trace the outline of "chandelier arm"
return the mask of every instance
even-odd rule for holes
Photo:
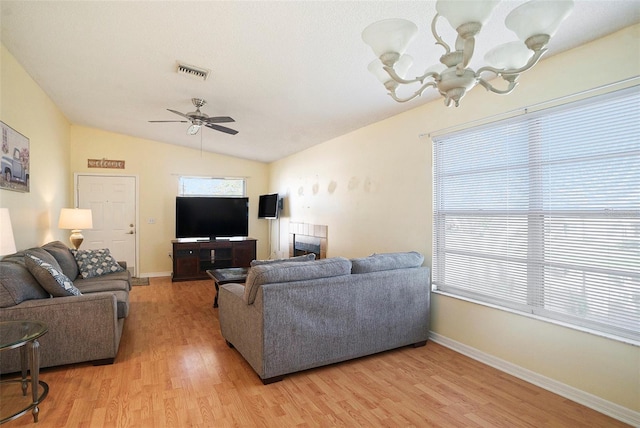
[[[396,101],[401,103],[409,101],[414,99],[421,95],[426,89],[426,88],[430,87],[437,88],[437,84],[434,82],[428,82],[422,86],[417,90],[410,96],[406,98],[399,98],[395,93],[395,89],[390,91],[389,90],[389,95]]]
[[[441,45],[446,50],[446,54],[449,54],[451,51],[449,46],[438,34],[436,30],[436,22],[440,16],[437,12],[432,21],[431,26],[432,33],[434,37],[436,40],[436,45]]]
[[[481,68],[477,70],[476,75],[479,76],[483,71],[488,71],[500,76],[516,75],[528,70],[537,64],[541,58],[544,53],[548,50],[544,48],[537,51],[535,51],[533,56],[529,60],[526,65],[520,68],[516,69],[498,69],[490,66],[486,66]]]
[[[503,95],[508,94],[513,91],[513,89],[519,84],[515,79],[511,80],[503,79],[509,82],[507,89],[502,90],[494,88],[490,83],[479,77],[477,82],[485,88],[485,89],[494,93]]]
[[[475,47],[475,37],[471,37],[464,39],[463,50],[463,58],[461,62],[457,66],[457,70],[456,75],[461,76],[468,65],[473,55]]]
[[[393,80],[401,84],[410,84],[418,82],[423,85],[424,80],[429,77],[433,77],[436,81],[439,77],[439,73],[435,72],[428,72],[411,80],[407,80],[399,76],[393,67],[383,66],[383,68],[389,75]]]

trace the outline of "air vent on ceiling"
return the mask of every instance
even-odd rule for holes
[[[210,74],[211,70],[206,69],[190,65],[184,63],[178,62],[177,65],[177,71],[178,73],[204,80],[206,80]]]

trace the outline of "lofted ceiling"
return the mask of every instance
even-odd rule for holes
[[[443,49],[435,45],[429,26],[435,11],[435,1],[63,1],[1,1],[1,42],[73,124],[97,128],[141,138],[269,163],[440,97],[432,91],[411,103],[399,104],[391,100],[380,83],[366,69],[374,54],[361,40],[361,31],[370,23],[394,16],[411,20],[421,29],[408,51],[416,60],[410,74],[419,75],[427,66],[437,63]],[[640,1],[576,0],[574,11],[551,41],[548,56],[567,50],[640,21]],[[187,135],[188,123],[149,123],[148,120],[181,120],[169,110],[193,112],[192,97],[208,100],[202,111],[211,116],[232,116],[237,122],[223,124],[240,132],[234,136],[204,128],[195,136]],[[480,64],[485,51],[498,44],[518,38],[502,25],[508,12],[525,1],[502,1],[477,39],[474,67]],[[176,73],[177,61],[212,70],[207,81]],[[444,21],[438,24],[446,41],[453,42],[453,32]]]

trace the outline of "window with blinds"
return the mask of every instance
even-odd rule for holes
[[[205,177],[201,177],[179,176],[178,196],[208,196],[245,197],[245,180],[241,178],[227,178]]]
[[[460,297],[541,317],[636,344],[640,343],[640,90],[636,87],[434,138],[434,239],[433,278],[434,290]]]

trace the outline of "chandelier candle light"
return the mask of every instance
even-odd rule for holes
[[[445,54],[441,56],[440,63],[430,67],[420,76],[408,80],[404,78],[414,59],[403,53],[418,31],[417,26],[410,21],[402,19],[386,19],[370,25],[363,31],[362,38],[372,49],[378,58],[367,67],[384,85],[392,98],[398,102],[406,102],[418,97],[429,87],[437,89],[445,99],[445,105],[450,106],[452,102],[457,106],[466,93],[478,84],[497,94],[508,94],[515,88],[519,74],[532,68],[547,50],[546,45],[573,8],[573,0],[546,1],[542,0],[532,0],[515,8],[505,19],[505,26],[516,34],[520,40],[503,44],[492,49],[485,56],[485,61],[490,64],[475,71],[468,67],[475,49],[475,38],[489,18],[499,0],[478,0],[472,1],[438,0],[436,4],[436,14],[431,23],[431,30],[437,44],[445,48]],[[440,17],[444,17],[458,34],[453,52],[436,31],[436,23]],[[417,83],[421,85],[413,94],[402,99],[395,94],[399,84],[407,85]],[[500,76],[506,83],[506,89],[495,89],[486,79]]]

